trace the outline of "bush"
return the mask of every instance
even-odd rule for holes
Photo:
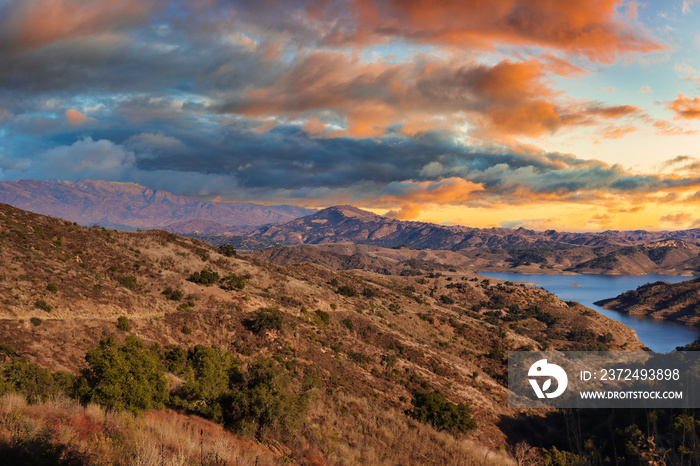
[[[119,330],[127,332],[130,331],[130,324],[128,318],[125,316],[119,316],[117,320],[117,326]]]
[[[240,290],[244,289],[247,280],[250,279],[250,275],[247,274],[243,275],[237,275],[232,273],[225,276],[222,280],[221,288],[227,290],[231,290],[235,289]]]
[[[469,406],[465,403],[461,403],[457,405],[451,402],[441,393],[437,391],[433,392],[422,391],[415,392],[413,402],[414,408],[406,413],[419,421],[432,424],[435,428],[449,432],[454,435],[457,435],[475,429],[477,425],[471,414]]]
[[[227,257],[232,257],[237,255],[237,253],[235,249],[232,245],[228,244],[224,245],[222,245],[218,247],[217,251],[221,254]]]
[[[182,331],[182,333],[186,335],[190,335],[192,333],[192,329],[191,328],[187,326],[183,326]]]
[[[444,304],[454,304],[454,300],[450,297],[446,295],[441,295],[440,297],[440,301]]]
[[[194,283],[203,285],[208,286],[215,283],[219,281],[219,273],[215,272],[210,269],[204,269],[200,272],[195,272],[191,274],[188,280]]]
[[[138,285],[136,277],[132,276],[128,276],[124,277],[119,277],[118,281],[121,285],[127,288],[132,289],[136,288]]]
[[[169,300],[178,301],[182,300],[183,294],[180,290],[174,290],[171,288],[166,288],[163,292],[162,294],[168,298]]]
[[[162,409],[168,398],[168,382],[164,374],[164,369],[157,354],[147,349],[141,340],[132,335],[127,337],[122,346],[117,346],[116,339],[111,336],[100,341],[99,346],[90,348],[85,357],[89,367],[84,369],[78,382],[77,394],[83,403],[96,402],[115,409],[125,409],[135,412],[151,409]]]
[[[327,324],[330,320],[330,314],[321,310],[316,310],[315,313],[320,323]]]
[[[36,307],[43,310],[47,312],[51,312],[53,308],[52,306],[48,304],[45,300],[40,299],[35,302],[35,307]]]
[[[282,330],[282,314],[278,309],[266,308],[261,308],[257,310],[254,318],[248,322],[248,327],[255,333],[260,333],[267,330]]]
[[[353,288],[349,286],[345,285],[338,287],[336,291],[338,294],[349,297],[353,297],[357,295],[357,291]]]
[[[306,396],[294,394],[290,388],[290,378],[286,371],[273,360],[259,357],[250,366],[247,373],[240,383],[234,385],[236,389],[223,402],[225,424],[243,433],[254,434],[259,441],[269,437],[283,438],[292,436],[299,431],[300,425],[306,414]]]
[[[182,375],[186,382],[176,391],[172,399],[173,403],[214,420],[221,420],[222,414],[220,402],[223,396],[228,393],[229,383],[229,374],[232,364],[232,357],[230,353],[215,346],[211,347],[198,345],[188,351],[185,370]]]
[[[32,317],[31,319],[30,317],[30,323],[31,321],[32,325],[37,326],[41,325],[42,321],[41,319],[36,317]]]
[[[54,396],[68,389],[72,383],[72,376],[66,373],[59,375],[58,379],[48,370],[30,362],[23,358],[14,361],[4,368],[3,373],[6,383],[10,389],[23,393],[27,398],[30,403],[46,400],[49,396]]]
[[[345,318],[342,322],[344,326],[350,330],[353,330],[355,326],[354,325],[353,321],[349,318]]]
[[[58,286],[52,283],[49,283],[46,288],[46,290],[50,292],[55,293],[58,291]]]

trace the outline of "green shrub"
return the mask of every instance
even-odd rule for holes
[[[119,330],[127,332],[130,331],[130,323],[127,317],[125,316],[119,316],[117,320],[117,326]]]
[[[43,310],[47,312],[51,312],[53,308],[52,306],[48,304],[45,300],[40,299],[35,302],[35,307],[36,307]]]
[[[188,326],[183,326],[182,331],[182,333],[186,335],[190,335],[192,333],[192,329]]]
[[[235,390],[223,400],[224,414],[224,420],[227,425],[236,429],[241,433],[254,434],[259,441],[270,437],[287,438],[298,432],[307,410],[306,398],[304,394],[297,395],[290,389],[290,379],[286,370],[277,364],[274,360],[258,357],[250,366],[247,373],[240,382],[234,385]]]
[[[215,283],[219,281],[219,273],[215,272],[210,269],[204,269],[201,271],[192,273],[188,279],[190,281],[194,283],[203,285],[208,286]]]
[[[32,317],[31,319],[30,317],[30,321],[34,326],[38,326],[41,325],[42,321],[41,319],[36,317]]]
[[[320,323],[327,324],[330,320],[330,314],[321,310],[317,310],[316,309],[315,314],[320,322]]]
[[[237,255],[237,253],[235,249],[232,245],[228,244],[224,245],[222,245],[218,247],[217,251],[221,254],[227,257],[232,257]]]
[[[51,372],[33,363],[29,363],[26,359],[22,358],[14,361],[8,365],[3,370],[3,375],[6,382],[12,390],[22,392],[30,403],[46,400],[48,397],[56,395],[69,387],[72,383],[72,377],[68,374],[63,374],[64,381],[60,384]]]
[[[50,292],[55,293],[58,291],[58,286],[52,283],[49,283],[46,288],[46,290]]]
[[[193,307],[194,307],[194,303],[190,301],[178,305],[177,310],[184,311]]]
[[[345,318],[342,322],[344,326],[348,328],[349,330],[353,330],[354,328],[354,324],[351,318]]]
[[[167,288],[161,293],[165,296],[170,300],[177,301],[178,301],[182,300],[183,294],[180,290],[174,290],[171,288]]]
[[[90,348],[85,357],[89,367],[84,369],[78,382],[77,394],[83,403],[96,402],[111,408],[126,409],[135,412],[151,409],[162,409],[168,398],[168,382],[164,374],[164,369],[159,360],[159,355],[146,348],[143,342],[135,336],[129,335],[122,346],[118,346],[115,338],[110,336],[100,341],[99,346]]]
[[[365,364],[373,361],[372,360],[371,357],[362,353],[353,351],[348,351],[347,354],[349,359],[359,364]]]
[[[344,285],[337,288],[336,293],[340,294],[341,295],[349,297],[353,297],[357,295],[357,291],[353,288],[349,286],[345,285]]]
[[[227,290],[231,290],[235,289],[240,290],[244,289],[247,281],[251,278],[249,274],[242,275],[238,275],[231,273],[222,279],[221,288]]]
[[[455,404],[446,399],[444,395],[437,391],[431,392],[420,390],[415,393],[413,401],[414,408],[407,412],[408,415],[422,422],[431,424],[436,428],[440,430],[444,430],[456,435],[475,429],[477,426],[476,422],[471,415],[471,411],[469,407],[466,403]]]
[[[121,277],[117,280],[121,285],[127,288],[132,289],[136,288],[138,285],[136,277],[132,276],[124,276],[126,277]]]
[[[282,330],[282,325],[283,321],[281,312],[277,309],[267,308],[261,308],[256,311],[254,318],[248,321],[247,325],[253,332],[258,333],[268,330]]]
[[[223,396],[228,393],[229,383],[229,375],[232,364],[232,354],[215,346],[210,347],[198,345],[188,351],[186,369],[182,375],[186,382],[173,394],[172,400],[173,404],[180,406],[214,420],[221,420],[222,412],[220,403]]]
[[[440,301],[444,304],[454,304],[454,300],[450,297],[446,295],[441,295],[440,297]]]

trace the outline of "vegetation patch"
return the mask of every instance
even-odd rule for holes
[[[413,409],[409,410],[407,414],[417,420],[425,423],[429,423],[439,430],[444,430],[454,435],[458,435],[477,428],[477,424],[472,416],[469,406],[465,403],[454,404],[448,400],[441,392],[437,391],[432,392],[421,390],[415,393],[413,397]]]

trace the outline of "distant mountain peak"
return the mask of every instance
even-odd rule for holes
[[[351,205],[337,205],[335,206],[331,206],[316,213],[315,216],[324,217],[330,214],[339,214],[345,217],[372,220],[379,220],[385,218],[368,211],[360,209]]]

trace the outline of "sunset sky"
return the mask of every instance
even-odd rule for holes
[[[0,180],[86,178],[136,182],[201,199],[324,207],[346,203],[401,219],[484,227],[500,226],[581,231],[616,229],[682,229],[700,226],[700,1],[420,0],[272,1],[0,0]]]

